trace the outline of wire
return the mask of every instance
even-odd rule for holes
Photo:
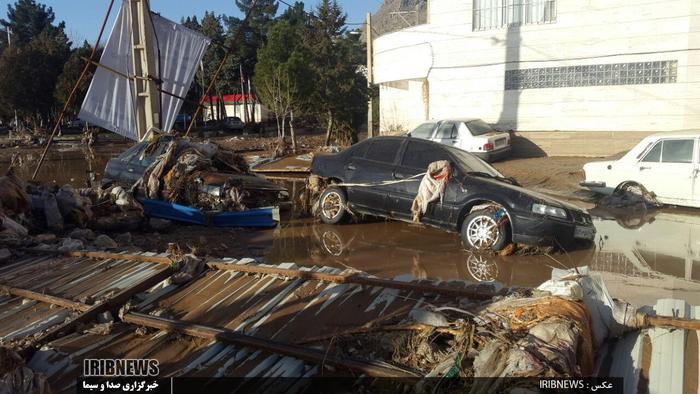
[[[279,4],[280,3],[286,6],[290,9],[295,7],[295,5],[291,5],[291,4],[284,0],[277,0]],[[347,22],[343,24],[346,26],[353,25],[365,25],[368,23],[364,22]],[[301,11],[305,14],[310,17],[315,19],[320,20],[320,18],[312,13],[305,11]]]

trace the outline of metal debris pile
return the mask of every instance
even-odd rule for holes
[[[148,199],[159,200],[210,210],[242,211],[250,208],[274,205],[276,201],[270,194],[249,189],[236,175],[251,175],[248,165],[243,157],[210,142],[196,143],[183,138],[175,138],[168,142],[164,152],[155,159],[134,187]],[[152,155],[161,143],[157,137],[149,145],[144,152],[144,156]]]
[[[26,366],[23,359],[15,352],[6,348],[0,347],[0,393],[24,393],[49,394],[52,392],[44,375],[40,373],[36,373],[30,368]]]
[[[543,377],[586,376],[592,372],[594,358],[591,319],[586,307],[578,300],[554,297],[545,292],[514,293],[496,302],[488,301],[477,304],[429,306],[411,311],[408,317],[400,321],[388,319],[380,324],[353,329],[314,341],[331,350],[331,354],[379,360],[416,372],[423,377]]]

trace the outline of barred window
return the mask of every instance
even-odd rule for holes
[[[510,26],[517,26],[531,24],[551,23],[556,22],[557,11],[556,6],[556,0],[473,0],[473,31],[478,31],[494,29]]]

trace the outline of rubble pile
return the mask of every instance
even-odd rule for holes
[[[323,344],[337,354],[379,360],[418,372],[423,377],[558,377],[587,376],[592,373],[594,364],[594,345],[591,315],[581,299],[570,296],[554,296],[545,291],[527,290],[527,293],[515,293],[496,301],[490,300],[483,303],[472,303],[462,298],[459,305],[428,306],[413,310],[404,321],[385,320],[379,325],[334,334],[332,338],[324,338],[316,342]],[[501,384],[495,380],[489,384]],[[487,390],[498,390],[495,386]]]
[[[31,369],[26,366],[21,356],[9,349],[0,346],[0,393],[22,393],[51,394],[52,391],[48,384],[46,377],[42,374],[36,373]]]
[[[196,143],[185,139],[177,138],[168,142],[165,149],[148,168],[141,179],[134,187],[149,199],[160,200],[215,211],[223,210],[234,211],[242,211],[250,208],[274,205],[276,196],[247,188],[244,181],[230,174],[250,175],[250,170],[243,157],[231,151],[222,148],[211,142]],[[162,142],[156,137],[144,151],[144,156],[153,155],[155,150]]]

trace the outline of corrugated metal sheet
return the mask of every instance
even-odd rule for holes
[[[596,375],[600,376],[623,377],[625,382],[624,393],[648,392],[652,394],[700,393],[698,378],[700,374],[700,356],[698,349],[700,334],[696,331],[673,329],[654,328],[626,334],[614,342],[606,344],[599,352]],[[659,299],[653,309],[658,316],[673,316],[683,318],[697,318],[700,314],[700,306],[689,306],[685,301],[674,299]]]
[[[28,256],[12,264],[0,267],[0,285],[33,291],[91,305],[119,292],[164,269],[162,265],[151,263],[135,263],[130,261],[110,259],[96,259],[77,257],[51,256]],[[70,316],[76,316],[78,312],[45,303],[8,295],[0,295],[0,337],[0,341],[6,342],[31,336],[62,323]]]

